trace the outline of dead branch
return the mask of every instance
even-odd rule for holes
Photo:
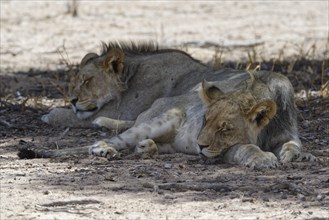
[[[54,207],[61,206],[74,205],[78,205],[95,204],[100,204],[101,202],[97,200],[93,199],[83,199],[79,200],[74,200],[60,201],[56,201],[48,203],[46,203],[38,205],[36,206],[45,207]]]
[[[213,190],[217,192],[226,192],[235,190],[237,187],[226,184],[210,183],[166,183],[162,184],[158,184],[153,187],[156,188],[166,190],[172,190],[172,189],[183,192],[188,191],[198,191]],[[146,184],[144,187],[148,187]]]
[[[269,187],[271,188],[269,189],[274,190],[287,190],[297,194],[303,194],[304,196],[308,196],[312,194],[306,187],[301,186],[294,183],[286,182],[284,182],[282,183],[275,184]]]
[[[2,119],[0,119],[0,124],[1,124],[10,128],[14,126],[12,125],[8,122]]]

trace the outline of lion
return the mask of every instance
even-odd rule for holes
[[[64,108],[54,108],[50,112],[42,117],[42,121],[57,127],[90,127],[94,125],[120,130],[131,127],[139,114],[148,109],[156,99],[163,97],[176,96],[187,92],[204,78],[206,73],[211,71],[209,67],[194,59],[189,55],[183,51],[172,49],[159,49],[157,45],[151,42],[147,43],[135,43],[111,42],[108,44],[102,43],[102,51],[100,55],[93,53],[89,53],[84,56],[80,63],[78,73],[72,77],[69,88],[70,100],[72,110]]]
[[[120,152],[126,150],[155,155],[163,153],[182,153],[198,155],[210,160],[215,158],[219,158],[226,163],[243,165],[252,169],[274,168],[292,161],[299,161],[304,160],[313,161],[318,160],[313,155],[302,151],[302,145],[298,136],[297,121],[297,112],[294,103],[294,95],[293,88],[288,78],[278,73],[262,71],[247,76],[251,73],[232,70],[224,70],[234,74],[224,80],[209,82],[205,80],[195,88],[182,95],[170,97],[164,97],[156,100],[150,108],[138,116],[135,125],[117,136],[97,142],[93,145],[80,148],[67,149],[51,151],[43,151],[36,153],[43,157],[53,157],[79,153],[86,153],[107,158],[120,157]],[[242,80],[241,76],[248,77]]]

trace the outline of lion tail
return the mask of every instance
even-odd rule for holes
[[[87,147],[81,147],[53,150],[35,149],[25,148],[19,149],[19,151],[17,154],[20,159],[26,159],[45,158],[54,158],[70,156],[84,155],[88,155],[89,153],[89,146],[85,146]]]

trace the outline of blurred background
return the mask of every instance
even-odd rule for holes
[[[56,69],[61,68],[63,58],[59,53],[65,51],[65,58],[77,63],[88,52],[99,52],[100,42],[117,41],[154,41],[164,47],[174,47],[185,50],[204,62],[211,62],[216,52],[221,54],[221,60],[232,61],[246,61],[250,52],[256,60],[265,60],[287,58],[308,55],[312,58],[321,59],[328,58],[329,20],[329,1],[191,1],[76,1],[72,0],[62,1],[21,1],[1,0],[1,74],[18,71],[25,71],[31,68],[38,69]]]

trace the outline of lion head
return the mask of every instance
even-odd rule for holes
[[[201,154],[209,158],[220,156],[231,147],[238,144],[256,144],[259,133],[270,121],[276,113],[277,107],[275,102],[271,100],[256,101],[250,88],[238,91],[228,93],[224,93],[218,88],[210,83],[203,81],[200,93],[201,97],[205,103],[207,110],[204,119],[204,123],[197,140],[201,150]]]
[[[112,48],[103,55],[99,56],[94,53],[88,53],[82,60],[80,64],[78,73],[72,77],[70,85],[70,100],[73,110],[79,119],[85,119],[91,116],[101,109],[103,105],[111,101],[112,100],[119,99],[121,94],[125,89],[124,81],[122,82],[124,62],[124,54],[122,50],[116,48]]]

